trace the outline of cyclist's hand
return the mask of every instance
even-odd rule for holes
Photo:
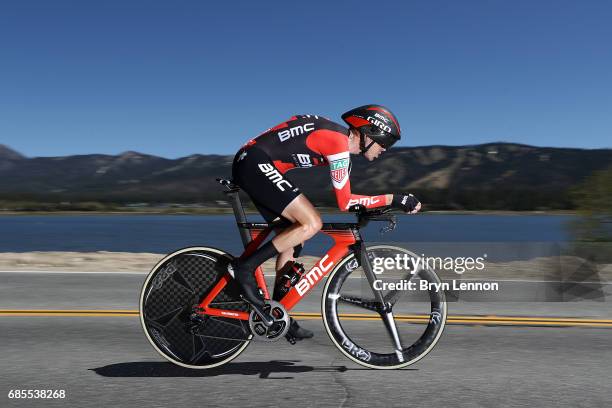
[[[392,202],[391,207],[399,209],[412,214],[418,212],[421,208],[421,203],[411,194],[394,194]]]

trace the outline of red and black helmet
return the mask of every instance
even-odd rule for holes
[[[401,138],[401,132],[399,123],[394,115],[386,107],[379,105],[365,105],[353,109],[343,114],[342,119],[351,127],[359,130],[361,136],[360,144],[362,153],[365,153],[372,145],[365,147],[364,135],[368,137],[374,142],[386,149],[390,147]]]

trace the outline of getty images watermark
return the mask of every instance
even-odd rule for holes
[[[380,275],[389,270],[402,271],[409,271],[412,276],[419,270],[428,269],[440,271],[451,271],[460,275],[468,272],[485,270],[486,253],[481,257],[428,257],[423,254],[419,257],[404,253],[389,257],[375,257],[372,261],[372,268],[375,275]],[[420,290],[437,292],[442,291],[498,291],[500,285],[496,282],[469,282],[453,279],[449,282],[430,282],[426,280],[413,281],[409,279],[400,279],[399,281],[387,282],[377,278],[373,283],[374,290],[407,290],[411,291]]]

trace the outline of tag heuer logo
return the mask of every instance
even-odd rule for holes
[[[331,176],[334,181],[338,183],[341,183],[343,179],[347,176],[348,172],[349,162],[349,158],[335,160],[330,162],[330,166]]]
[[[347,169],[349,165],[349,158],[345,158],[343,159],[342,159],[331,161],[330,165],[330,169],[333,170],[341,169],[343,168]]]

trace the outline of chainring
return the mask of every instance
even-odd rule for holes
[[[249,327],[253,336],[253,340],[265,342],[273,342],[285,336],[289,330],[290,318],[283,305],[276,301],[268,300],[264,308],[274,320],[273,324],[269,327],[266,327],[259,316],[252,310],[249,317]]]

